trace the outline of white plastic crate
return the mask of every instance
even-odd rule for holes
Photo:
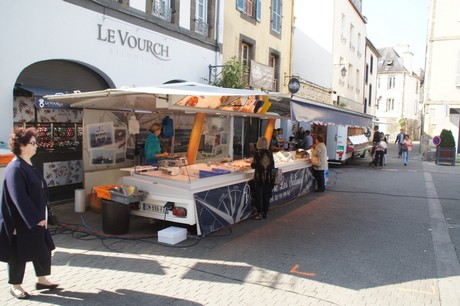
[[[171,226],[158,232],[158,242],[174,245],[186,239],[187,237],[187,229],[178,227]]]

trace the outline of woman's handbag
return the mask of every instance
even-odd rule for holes
[[[59,222],[56,215],[55,215],[53,210],[52,209],[48,203],[47,207],[48,211],[48,224],[54,226],[58,225]]]
[[[321,162],[320,163],[320,159],[318,155],[315,155],[313,148],[311,151],[310,162],[313,166],[319,166]]]

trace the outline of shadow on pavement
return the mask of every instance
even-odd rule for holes
[[[152,294],[148,294],[143,292],[123,289],[119,289],[113,292],[104,290],[94,293],[77,292],[65,290],[57,290],[50,292],[43,292],[39,295],[32,295],[31,300],[52,305],[81,305],[85,304],[92,305],[137,305],[189,305],[203,305],[189,300],[178,299],[160,295]],[[104,301],[99,303],[94,300]]]
[[[282,276],[289,276],[295,279],[315,281],[355,290],[447,277],[452,275],[437,275],[436,261],[430,227],[429,209],[427,203],[424,177],[418,172],[424,169],[421,161],[414,153],[408,167],[402,167],[395,151],[389,151],[388,167],[381,170],[368,168],[369,157],[353,161],[348,165],[331,167],[329,186],[325,193],[312,193],[270,210],[268,218],[260,221],[247,220],[195,240],[190,238],[174,246],[169,247],[156,243],[156,237],[142,240],[84,241],[74,240],[71,235],[59,234],[55,236],[57,246],[63,248],[107,252],[108,255],[70,255],[58,250],[53,260],[56,266],[65,265],[163,275],[162,260],[181,259],[187,260],[187,272],[180,278],[213,282],[240,283],[255,283],[269,287],[288,286]],[[151,225],[144,218],[131,218],[130,236],[140,233],[155,234]],[[59,209],[67,223],[80,223],[79,216],[72,211],[72,207]],[[89,224],[96,230],[100,230],[100,215],[87,211],[84,215]],[[100,293],[116,296],[117,293],[127,295],[139,295],[138,300],[163,297],[145,296],[138,292],[120,292]],[[112,257],[110,252],[139,256],[139,259]],[[249,276],[255,271],[262,271],[263,279],[255,279]],[[149,255],[155,256],[151,261],[142,257]]]

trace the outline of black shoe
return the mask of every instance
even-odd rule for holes
[[[267,218],[267,214],[262,214],[262,218],[265,219]]]
[[[46,284],[36,283],[36,287],[35,285],[36,290],[43,290],[47,289],[48,290],[52,290],[56,289],[59,285],[58,284],[44,285]]]
[[[18,294],[11,288],[10,289],[10,294],[16,298],[17,299],[23,300],[26,299],[30,299],[31,296],[26,292],[25,291]]]

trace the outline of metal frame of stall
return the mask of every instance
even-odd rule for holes
[[[187,157],[188,165],[196,162],[196,154],[203,128],[203,124],[206,114],[266,118],[268,122],[264,135],[270,140],[273,131],[276,119],[289,119],[288,114],[282,116],[276,113],[267,112],[271,103],[268,97],[286,95],[281,93],[273,93],[258,91],[222,88],[190,82],[181,83],[161,85],[153,87],[109,89],[101,91],[60,95],[44,96],[50,101],[69,104],[73,107],[88,109],[133,112],[186,112],[195,114],[195,120],[192,130]],[[310,171],[306,171],[307,162],[295,169],[296,174],[285,173],[286,185],[275,192],[274,203],[283,202],[311,189],[311,179]],[[205,234],[227,225],[235,223],[247,217],[250,213],[250,201],[245,201],[244,208],[240,207],[239,212],[235,215],[224,217],[218,222],[222,226],[216,226],[215,222],[220,214],[208,214],[213,216],[211,221],[200,222],[204,217],[205,204],[190,212],[196,214],[195,222],[188,220],[182,223],[197,223],[199,233]],[[236,182],[231,187],[226,183],[216,188],[218,193],[225,192],[230,188],[234,193],[237,189],[241,189],[242,198],[247,200],[248,196],[246,191],[252,176],[252,171],[243,174],[244,179]],[[197,190],[193,191],[185,202],[195,201],[202,204],[208,201],[209,190]],[[155,201],[168,202],[168,194],[159,199],[158,192]],[[176,222],[175,218],[168,216],[169,221]],[[229,205],[233,207],[237,204],[233,201]],[[87,190],[93,187],[84,185]],[[292,192],[295,185],[298,190]],[[306,179],[298,179],[301,175]],[[218,188],[225,188],[224,192]],[[286,192],[287,187],[291,190]],[[220,198],[224,197],[221,193]]]

